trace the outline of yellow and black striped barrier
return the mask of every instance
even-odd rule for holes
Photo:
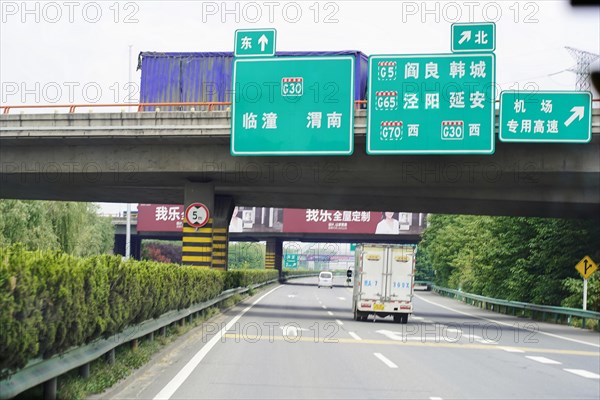
[[[217,269],[227,270],[228,244],[228,228],[216,228],[216,226],[213,230],[213,244],[212,263],[212,267]]]
[[[207,224],[200,228],[191,227],[184,220],[182,255],[182,261],[183,265],[188,265],[212,268],[213,260],[214,243],[213,220],[212,218],[208,220]]]

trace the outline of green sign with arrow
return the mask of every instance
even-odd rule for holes
[[[591,119],[591,92],[545,91],[505,91],[501,93],[499,132],[500,140],[506,142],[552,142],[575,143],[586,143],[590,141],[592,136]]]

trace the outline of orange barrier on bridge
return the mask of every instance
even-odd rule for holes
[[[70,113],[74,113],[77,108],[88,107],[86,108],[107,107],[118,107],[137,108],[137,112],[143,112],[148,107],[195,107],[206,108],[207,111],[213,111],[217,108],[222,107],[230,107],[232,102],[160,102],[158,103],[148,103],[130,104],[126,103],[108,104],[71,104],[49,105],[24,105],[0,106],[3,110],[3,114],[9,114],[11,109],[68,109]],[[358,100],[354,102],[357,109],[366,108],[367,100]]]
[[[29,109],[68,108],[68,113],[75,113],[76,108],[86,107],[90,108],[101,107],[136,107],[138,112],[144,112],[146,107],[205,107],[207,111],[214,111],[215,108],[222,107],[231,106],[231,102],[160,102],[160,103],[116,104],[73,104],[51,105],[28,105],[0,106],[3,110],[3,114],[9,114],[11,109]],[[366,109],[367,100],[355,100],[355,109]],[[600,99],[594,99],[591,101],[600,104]],[[495,103],[499,103],[498,99]]]

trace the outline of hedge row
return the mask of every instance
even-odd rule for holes
[[[158,316],[171,310],[181,309],[214,298],[225,289],[263,282],[277,277],[277,271],[256,270],[252,271],[231,271],[227,272],[146,261],[124,260],[119,256],[99,256],[87,258],[79,258],[53,251],[26,252],[20,244],[0,249],[0,379],[25,366],[29,360],[40,357],[47,358],[75,346],[80,346],[98,338],[112,336],[127,327]]]

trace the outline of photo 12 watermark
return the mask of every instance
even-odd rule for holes
[[[139,24],[140,2],[124,1],[103,1],[99,2],[91,1],[2,1],[0,4],[1,20],[3,24],[16,23],[26,24],[33,23],[39,24],[80,23],[96,24],[102,22],[111,22],[117,24]]]
[[[225,23],[271,24],[283,22],[293,24],[304,22],[311,22],[317,24],[335,24],[340,22],[340,9],[344,2],[320,1],[287,1],[283,2],[275,1],[265,1],[261,2],[253,1],[203,1],[201,5],[202,10],[201,19],[202,23],[216,22]]]
[[[427,23],[439,23],[444,22],[448,23],[467,22],[498,22],[502,20],[509,20],[515,23],[526,23],[528,24],[539,23],[539,18],[540,7],[537,2],[509,1],[487,1],[483,2],[477,1],[465,1],[461,2],[451,1],[402,1],[401,19],[402,23],[414,22]]]
[[[77,102],[89,104],[96,104],[102,102],[120,104],[124,103],[134,104],[139,101],[140,85],[136,82],[113,82],[109,84],[92,81],[64,81],[60,82],[56,81],[43,82],[39,81],[29,82],[4,81],[0,85],[0,100],[3,105],[30,104],[72,104]]]

